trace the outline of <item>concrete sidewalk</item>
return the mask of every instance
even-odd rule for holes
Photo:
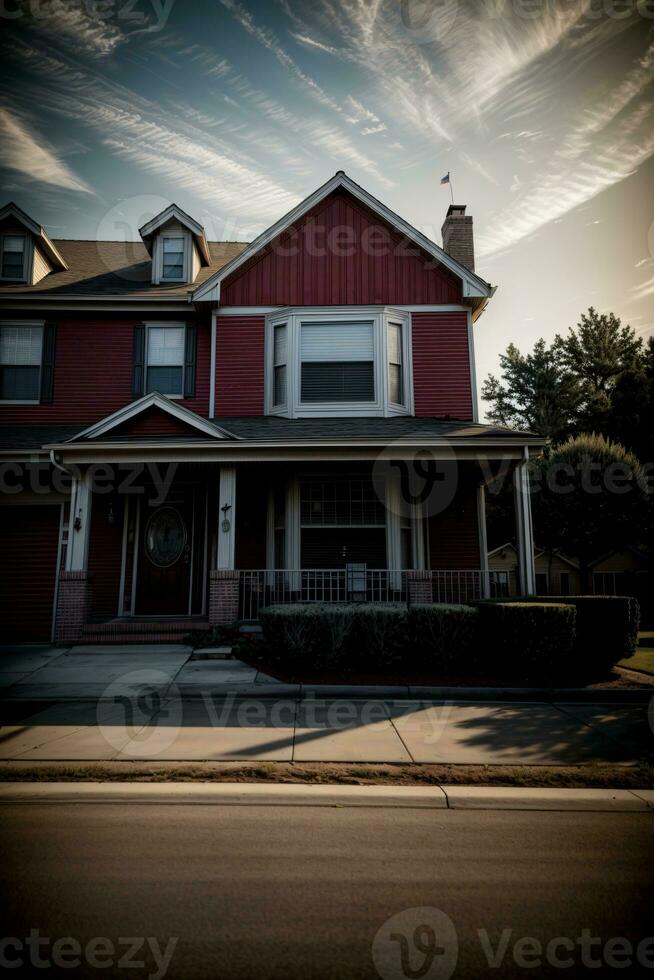
[[[518,765],[628,763],[653,757],[653,709],[646,691],[637,703],[602,703],[589,701],[589,690],[561,700],[547,692],[531,691],[526,699],[478,690],[474,697],[454,688],[448,697],[434,689],[329,687],[284,685],[241,662],[230,660],[191,660],[191,648],[182,646],[32,648],[0,657],[0,677],[5,678],[0,711],[0,760],[141,761],[264,761]]]

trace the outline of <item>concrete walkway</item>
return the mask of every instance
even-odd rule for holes
[[[490,765],[578,764],[600,762],[627,763],[653,756],[653,705],[561,701],[543,696],[538,700],[459,698],[406,697],[407,688],[394,689],[339,689],[337,698],[327,689],[283,685],[237,660],[190,660],[191,648],[179,646],[129,647],[29,648],[0,658],[0,675],[4,680],[0,710],[0,760],[142,761],[257,760],[380,763],[440,763]]]

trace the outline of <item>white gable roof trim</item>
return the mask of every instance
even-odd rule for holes
[[[217,439],[236,438],[230,433],[214,425],[163,395],[156,392],[144,396],[122,408],[72,437],[65,441],[75,443],[82,439],[90,439],[103,435],[132,418],[153,407],[158,409],[172,416],[205,434]]]
[[[380,202],[352,180],[343,171],[339,171],[329,180],[259,236],[239,255],[201,285],[193,294],[193,301],[220,302],[220,289],[222,281],[269,244],[280,234],[295,223],[329,194],[340,188],[346,190],[399,232],[416,244],[462,280],[464,297],[488,298],[493,295],[495,288],[458,262],[419,231]]]
[[[211,260],[210,252],[203,227],[189,215],[172,202],[168,207],[142,226],[138,231],[147,248],[149,238],[171,220],[177,221],[186,228],[193,236],[199,251],[205,264],[210,264]]]

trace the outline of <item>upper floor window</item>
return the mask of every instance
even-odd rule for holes
[[[301,373],[300,400],[302,404],[351,403],[375,403],[375,372],[374,325],[372,321],[318,322],[301,322]]]
[[[310,416],[341,416],[407,414],[411,412],[411,388],[408,367],[409,317],[406,313],[379,307],[360,308],[314,310],[284,310],[268,316],[266,407],[267,412],[293,417]]]
[[[0,325],[0,401],[39,402],[41,387],[41,367],[43,343],[43,326]]]
[[[183,236],[163,236],[162,278],[168,280],[185,280],[184,265],[184,248],[185,240]]]
[[[26,247],[25,240],[25,236],[6,235],[1,238],[1,269],[2,278],[11,280],[22,281],[26,279],[25,266]]]
[[[146,393],[157,392],[164,395],[181,397],[184,393],[185,335],[185,326],[149,326],[147,332]]]

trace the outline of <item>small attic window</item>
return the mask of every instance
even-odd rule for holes
[[[184,280],[184,252],[185,240],[183,236],[163,236],[163,259],[162,278],[165,280]]]
[[[26,280],[25,267],[25,236],[6,235],[1,238],[1,250],[2,254],[1,261],[2,279],[21,281]]]

